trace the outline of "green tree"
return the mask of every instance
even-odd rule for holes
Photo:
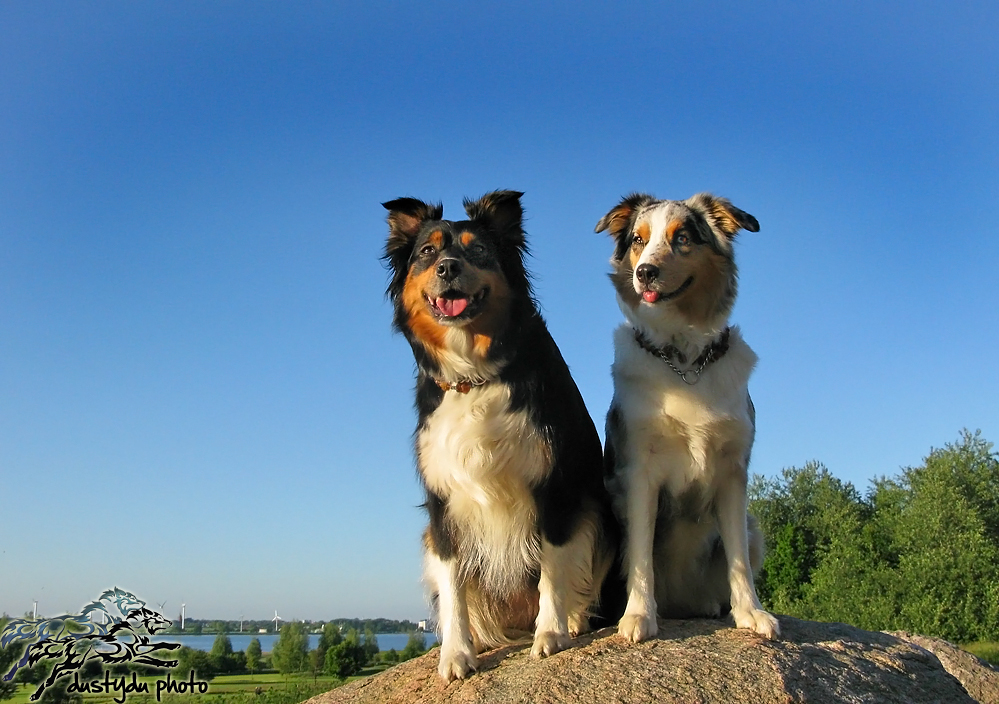
[[[316,649],[318,662],[325,668],[326,656],[329,648],[342,642],[342,636],[339,628],[335,623],[329,622],[324,625]]]
[[[229,636],[222,632],[219,632],[214,641],[209,656],[212,665],[216,672],[221,673],[227,673],[233,671],[233,649]]]
[[[965,431],[959,442],[931,452],[921,467],[905,469],[895,488],[896,501],[885,517],[898,553],[897,576],[902,593],[898,622],[902,627],[959,642],[994,639],[999,631],[999,602],[996,598],[999,581],[999,534],[994,523],[999,515],[999,464],[990,444]]]
[[[212,662],[208,653],[198,650],[194,650],[191,655],[190,660],[191,666],[202,680],[210,681],[219,673]]]
[[[9,682],[3,681],[2,677],[6,675],[14,664],[21,656],[23,652],[23,646],[12,644],[5,647],[0,647],[0,700],[11,698],[17,691],[17,684],[12,681]],[[0,628],[1,630],[9,619],[5,615],[0,621]]]
[[[260,665],[262,653],[260,642],[258,638],[252,638],[245,651],[246,661],[246,668],[251,674],[257,671]]]
[[[754,478],[750,488],[751,508],[768,538],[769,552],[758,580],[759,595],[775,610],[808,619],[844,621],[872,630],[911,630],[960,642],[994,639],[999,631],[999,457],[979,433],[963,432],[958,442],[931,451],[921,466],[906,468],[897,477],[876,477],[866,498],[817,463],[785,470],[779,479]]]
[[[46,689],[38,700],[38,704],[82,704],[83,700],[82,694],[75,692],[71,693],[67,691],[72,678],[64,677],[58,680]]]
[[[338,625],[331,622],[325,624],[322,630],[319,641],[319,646],[327,648],[342,642],[343,638],[342,634]]]
[[[806,542],[804,528],[789,522],[781,525],[774,531],[769,540],[770,545],[765,560],[765,567],[757,584],[759,597],[765,603],[773,605],[778,609],[786,609],[788,605],[796,603],[801,597],[803,587],[808,583],[810,576],[810,566],[813,556]]]
[[[189,675],[193,671],[200,680],[211,681],[218,673],[208,653],[183,646],[177,653],[178,664],[174,670],[178,678],[186,679]]]
[[[320,673],[324,670],[325,664],[325,660],[320,658],[320,654],[318,649],[308,651],[307,656],[307,661],[308,671],[312,674],[315,681]]]
[[[21,684],[37,685],[42,683],[47,678],[49,671],[49,661],[43,660],[32,667],[23,667],[17,671],[13,678],[14,682]]]
[[[755,476],[749,487],[750,512],[756,517],[767,540],[769,549],[757,581],[760,598],[774,610],[789,613],[798,611],[814,571],[827,553],[846,550],[855,541],[855,532],[871,515],[870,509],[853,485],[838,479],[821,463],[809,462],[804,467],[784,469],[779,479],[767,479]]]
[[[299,622],[282,625],[280,636],[272,651],[272,662],[281,674],[286,674],[305,671],[307,667],[308,637],[303,624]]]
[[[420,632],[411,632],[404,648],[399,654],[399,661],[405,661],[420,656],[426,652],[426,647],[424,634]]]
[[[101,659],[93,658],[86,661],[79,671],[81,681],[82,680],[95,680],[103,677],[104,669]]]
[[[334,675],[342,678],[351,676],[359,672],[367,661],[367,654],[362,645],[353,640],[347,639],[329,648],[326,654],[325,665],[324,669],[327,674]]]
[[[371,663],[377,658],[379,651],[379,647],[376,635],[370,627],[365,629],[363,647],[366,654],[366,662]]]

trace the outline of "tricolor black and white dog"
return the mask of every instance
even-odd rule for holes
[[[387,202],[389,233],[384,255],[392,273],[388,293],[394,304],[394,324],[411,345],[417,364],[416,403],[418,418],[415,445],[418,468],[425,487],[429,525],[425,533],[425,579],[437,608],[441,645],[439,672],[444,679],[465,678],[477,665],[477,652],[533,633],[533,656],[548,656],[569,646],[569,638],[585,630],[616,547],[609,496],[603,484],[600,440],[575,383],[534,302],[523,260],[526,248],[519,191],[495,191],[465,205],[467,220],[444,221],[442,207],[406,197]]]
[[[748,380],[758,358],[728,320],[736,295],[737,276],[732,241],[739,230],[759,231],[758,221],[726,200],[702,193],[683,201],[658,200],[644,193],[627,196],[598,222],[596,231],[608,231],[615,240],[611,278],[627,322],[615,331],[614,396],[607,418],[605,464],[615,508],[625,527],[624,558],[629,596],[618,632],[635,643],[657,634],[657,617],[719,616],[730,610],[737,625],[772,639],[780,633],[777,620],[761,608],[754,586],[754,574],[762,561],[763,538],[747,512],[747,470],[755,432],[755,413],[748,391]]]

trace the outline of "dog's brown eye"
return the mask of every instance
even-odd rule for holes
[[[690,242],[689,238],[686,234],[680,233],[674,237],[674,244],[677,246],[687,246]]]
[[[632,242],[632,246],[638,248],[642,247],[646,244],[639,235],[634,235]]]
[[[421,256],[428,256],[433,254],[436,252],[436,248],[432,245],[427,244],[420,251]]]

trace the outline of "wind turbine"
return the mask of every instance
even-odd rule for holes
[[[182,603],[181,620],[181,631],[183,632],[185,628],[186,605],[186,603]]]
[[[165,615],[165,607],[166,601],[159,603],[158,604],[159,608],[159,612],[161,615]]]
[[[33,599],[32,619],[35,620],[37,619],[37,607],[38,601],[37,599]]]
[[[244,632],[243,631],[243,614],[241,614],[240,617],[240,633]]]
[[[275,615],[273,619],[272,619],[275,623],[275,632],[277,635],[278,631],[278,622],[282,620],[283,620],[278,614],[278,610],[275,610]]]

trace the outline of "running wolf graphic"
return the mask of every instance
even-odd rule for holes
[[[51,672],[30,697],[30,701],[37,701],[46,689],[63,676],[78,671],[86,662],[97,659],[108,665],[129,662],[164,668],[174,668],[178,660],[164,660],[155,651],[179,649],[180,643],[152,643],[149,638],[172,624],[163,615],[147,607],[145,602],[129,592],[116,587],[103,592],[98,599],[85,606],[80,614],[66,614],[48,619],[11,619],[0,632],[0,646],[7,647],[22,643],[26,645],[23,655],[1,679],[9,682],[20,668],[33,666],[43,659],[56,661]]]

